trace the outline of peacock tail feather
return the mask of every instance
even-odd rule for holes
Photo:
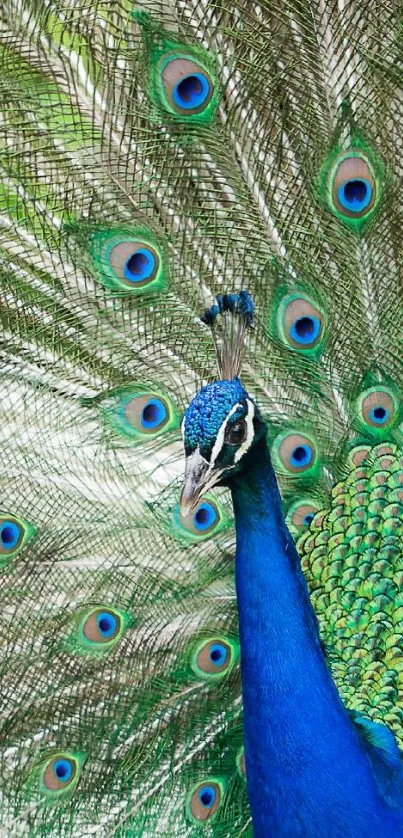
[[[0,822],[5,835],[234,836],[252,834],[242,747],[242,708],[236,599],[233,579],[234,529],[229,494],[216,488],[185,518],[179,511],[179,494],[182,472],[181,417],[193,394],[215,374],[214,344],[199,316],[217,293],[246,288],[255,299],[255,328],[248,335],[242,378],[267,421],[271,455],[282,492],[287,523],[298,544],[332,674],[348,709],[390,727],[403,748],[402,404],[402,174],[401,24],[397,7],[373,0],[313,1],[148,0],[134,6],[126,0],[5,0],[0,13],[0,253],[1,375],[0,434],[1,734]]]

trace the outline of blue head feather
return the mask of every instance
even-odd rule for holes
[[[209,459],[212,448],[216,440],[219,429],[231,410],[237,403],[244,404],[248,396],[239,379],[217,381],[202,388],[191,402],[184,416],[184,445],[186,454],[198,448],[204,458]]]

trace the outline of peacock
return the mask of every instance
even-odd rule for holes
[[[402,124],[403,41],[400,3],[361,0],[4,0],[0,12],[0,257],[1,373],[0,458],[1,721],[0,833],[5,836],[227,838],[293,836],[308,838],[392,838],[403,835],[403,485]]]

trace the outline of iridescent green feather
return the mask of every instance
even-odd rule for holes
[[[319,619],[322,637],[337,686],[346,705],[375,721],[381,721],[390,727],[398,739],[399,745],[403,746],[403,708],[399,699],[403,679],[402,632],[402,568],[401,557],[403,549],[403,453],[394,444],[381,444],[369,450],[364,460],[355,467],[354,460],[359,449],[353,449],[349,456],[350,470],[346,478],[333,488],[330,509],[316,515],[308,531],[298,542],[303,568],[310,586],[312,602]]]

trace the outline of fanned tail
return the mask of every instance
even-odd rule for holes
[[[365,697],[365,666],[350,672],[344,698],[350,706],[383,719],[399,734],[401,713],[391,711],[388,689],[399,690],[400,675],[394,635],[400,636],[400,569],[376,566],[376,592],[334,553],[334,583],[330,583],[315,533],[324,507],[333,526],[331,488],[341,480],[375,482],[378,471],[388,471],[386,521],[399,519],[398,455],[402,441],[401,338],[402,116],[399,69],[401,38],[397,10],[371,0],[347,3],[260,2],[150,2],[134,9],[130,3],[7,0],[1,12],[0,138],[1,486],[0,519],[2,732],[1,824],[8,834],[196,835],[239,836],[251,830],[242,758],[242,713],[233,568],[234,536],[230,506],[224,492],[210,494],[186,520],[178,513],[179,479],[182,472],[180,429],[182,412],[197,388],[215,373],[214,346],[199,316],[218,294],[247,289],[256,304],[255,328],[248,338],[242,377],[267,418],[271,450],[291,531],[297,537],[316,519],[301,548],[337,680],[345,677],[344,663],[362,630],[356,600],[380,595],[378,613],[390,615],[390,632],[375,641],[395,652],[381,654],[382,674]],[[334,591],[351,576],[354,596],[342,595],[325,628]],[[382,445],[392,446],[393,462],[382,468]],[[402,531],[393,523],[394,553]],[[356,471],[367,456],[364,477]]]

